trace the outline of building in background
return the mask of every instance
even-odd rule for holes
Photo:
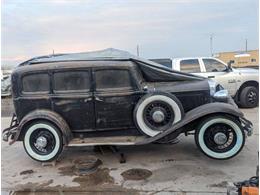
[[[259,50],[250,50],[246,51],[224,52],[217,53],[213,56],[227,63],[231,61],[233,67],[249,67],[258,68],[259,66]]]

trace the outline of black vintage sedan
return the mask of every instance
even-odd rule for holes
[[[55,160],[62,151],[64,146],[126,145],[137,145],[153,143],[174,143],[180,134],[188,135],[193,134],[198,148],[209,157],[216,159],[228,159],[239,153],[244,146],[246,134],[252,135],[252,123],[246,120],[226,91],[220,85],[216,85],[214,81],[192,75],[171,70],[151,61],[134,56],[124,51],[113,49],[108,49],[100,51],[84,53],[64,54],[37,57],[22,63],[12,72],[12,90],[15,112],[10,127],[3,131],[3,139],[11,144],[17,141],[23,141],[24,147],[28,155],[35,160],[43,162]]]

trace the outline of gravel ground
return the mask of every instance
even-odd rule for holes
[[[20,141],[10,147],[6,142],[2,142],[2,192],[7,194],[12,190],[17,191],[13,194],[32,194],[27,191],[30,190],[37,191],[37,195],[44,194],[76,194],[183,194],[226,194],[226,187],[228,183],[247,179],[255,175],[257,162],[258,141],[259,133],[258,108],[242,110],[248,119],[252,121],[254,125],[254,134],[246,140],[246,145],[240,154],[232,159],[224,161],[219,161],[210,159],[205,156],[197,149],[192,136],[184,137],[181,142],[175,145],[162,145],[154,144],[142,146],[121,147],[120,151],[124,153],[126,157],[126,163],[122,164],[119,163],[119,154],[114,154],[109,148],[102,148],[102,152],[95,150],[91,147],[73,147],[65,149],[55,166],[43,166],[41,163],[31,160],[26,154]],[[102,163],[96,171],[89,175],[78,175],[75,171],[75,160],[86,159],[93,156],[101,160]],[[8,126],[11,118],[3,116],[10,116],[10,110],[7,110],[12,107],[5,98],[2,101],[2,129]]]

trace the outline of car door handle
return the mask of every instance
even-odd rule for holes
[[[215,78],[215,76],[208,76],[208,78]]]
[[[101,102],[105,101],[99,98],[99,97],[95,97],[95,100]]]

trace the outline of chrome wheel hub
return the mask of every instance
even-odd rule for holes
[[[41,137],[38,137],[36,141],[36,145],[40,148],[45,148],[47,144],[47,139],[43,136],[39,136]]]
[[[156,123],[160,123],[160,122],[164,121],[165,117],[164,113],[162,111],[158,110],[156,111],[152,114],[152,118]]]
[[[215,134],[214,137],[214,142],[219,145],[222,145],[226,143],[227,142],[227,138],[226,134],[222,133],[223,132],[219,132]]]

